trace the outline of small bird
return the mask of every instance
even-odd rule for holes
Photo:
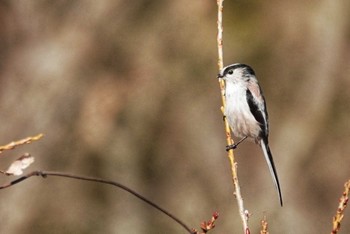
[[[265,100],[254,71],[250,66],[244,64],[236,63],[223,68],[217,76],[225,81],[225,97],[226,103],[224,111],[224,115],[228,122],[235,136],[241,138],[236,144],[226,146],[227,151],[234,149],[242,142],[249,137],[254,139],[256,143],[260,145],[272,176],[274,184],[277,190],[281,206],[283,206],[282,196],[279,181],[273,159],[268,142],[269,129],[268,116]]]

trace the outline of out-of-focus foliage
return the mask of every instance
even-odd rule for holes
[[[242,230],[233,195],[229,166],[226,157],[219,88],[216,78],[217,69],[216,28],[216,1],[149,1],[145,0],[131,1],[46,1],[3,1],[0,5],[0,142],[4,143],[43,131],[46,137],[37,143],[3,153],[19,155],[28,150],[37,160],[31,168],[62,171],[117,180],[129,186],[174,213],[191,226],[196,227],[214,211],[221,212],[214,233],[237,233]],[[259,231],[261,218],[266,215],[271,233],[326,233],[331,230],[332,220],[344,183],[350,176],[350,91],[350,3],[342,1],[224,1],[224,63],[242,62],[254,66],[267,100],[271,126],[270,141],[280,179],[286,206],[280,208],[273,184],[260,150],[253,142],[245,142],[236,151],[240,181],[246,206],[252,214],[250,225],[254,233]],[[54,178],[43,180],[37,178],[0,192],[0,232],[10,234],[29,233],[184,233],[183,229],[163,215],[122,191],[98,184]],[[345,214],[341,232],[350,233],[350,214]]]

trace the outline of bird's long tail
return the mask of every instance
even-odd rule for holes
[[[274,184],[278,193],[281,206],[283,206],[283,203],[281,191],[279,182],[276,169],[274,163],[272,155],[269,147],[267,143],[262,139],[261,140],[261,147],[263,151],[264,156],[268,165],[269,169],[273,179]]]

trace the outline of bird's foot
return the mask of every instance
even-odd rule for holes
[[[227,145],[226,147],[226,151],[228,151],[232,149],[236,149],[238,145],[239,144],[230,144],[232,145]]]
[[[226,147],[226,151],[228,151],[232,149],[236,149],[238,145],[244,141],[247,137],[246,135],[245,137],[244,137],[241,139],[235,144],[227,145]]]

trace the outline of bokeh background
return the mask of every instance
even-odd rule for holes
[[[1,154],[1,169],[6,169],[11,161],[25,152],[31,153],[37,160],[30,169],[52,170],[113,179],[127,185],[176,215],[191,227],[198,228],[201,221],[209,219],[214,210],[221,214],[213,233],[240,233],[242,228],[233,192],[228,161],[226,157],[219,86],[217,81],[216,12],[216,1],[188,0],[166,1],[158,0],[116,1],[70,0],[41,1],[0,1],[0,145],[38,133],[45,133],[45,139]],[[251,233],[258,233],[263,216],[267,217],[270,233],[329,233],[344,182],[350,178],[350,1],[234,1],[226,0],[224,4],[224,64],[240,62],[249,64],[255,69],[267,100],[270,119],[270,143],[280,179],[286,206],[279,207],[277,195],[259,147],[252,142],[245,142],[236,151],[240,181],[246,207],[252,215],[250,221]],[[33,178],[14,187],[0,191],[0,232],[9,234],[34,233],[186,233],[181,227],[167,217],[123,191],[105,185],[52,177],[45,179]],[[347,210],[342,227],[342,233],[350,233],[350,214]],[[1,183],[11,180],[3,176]]]

